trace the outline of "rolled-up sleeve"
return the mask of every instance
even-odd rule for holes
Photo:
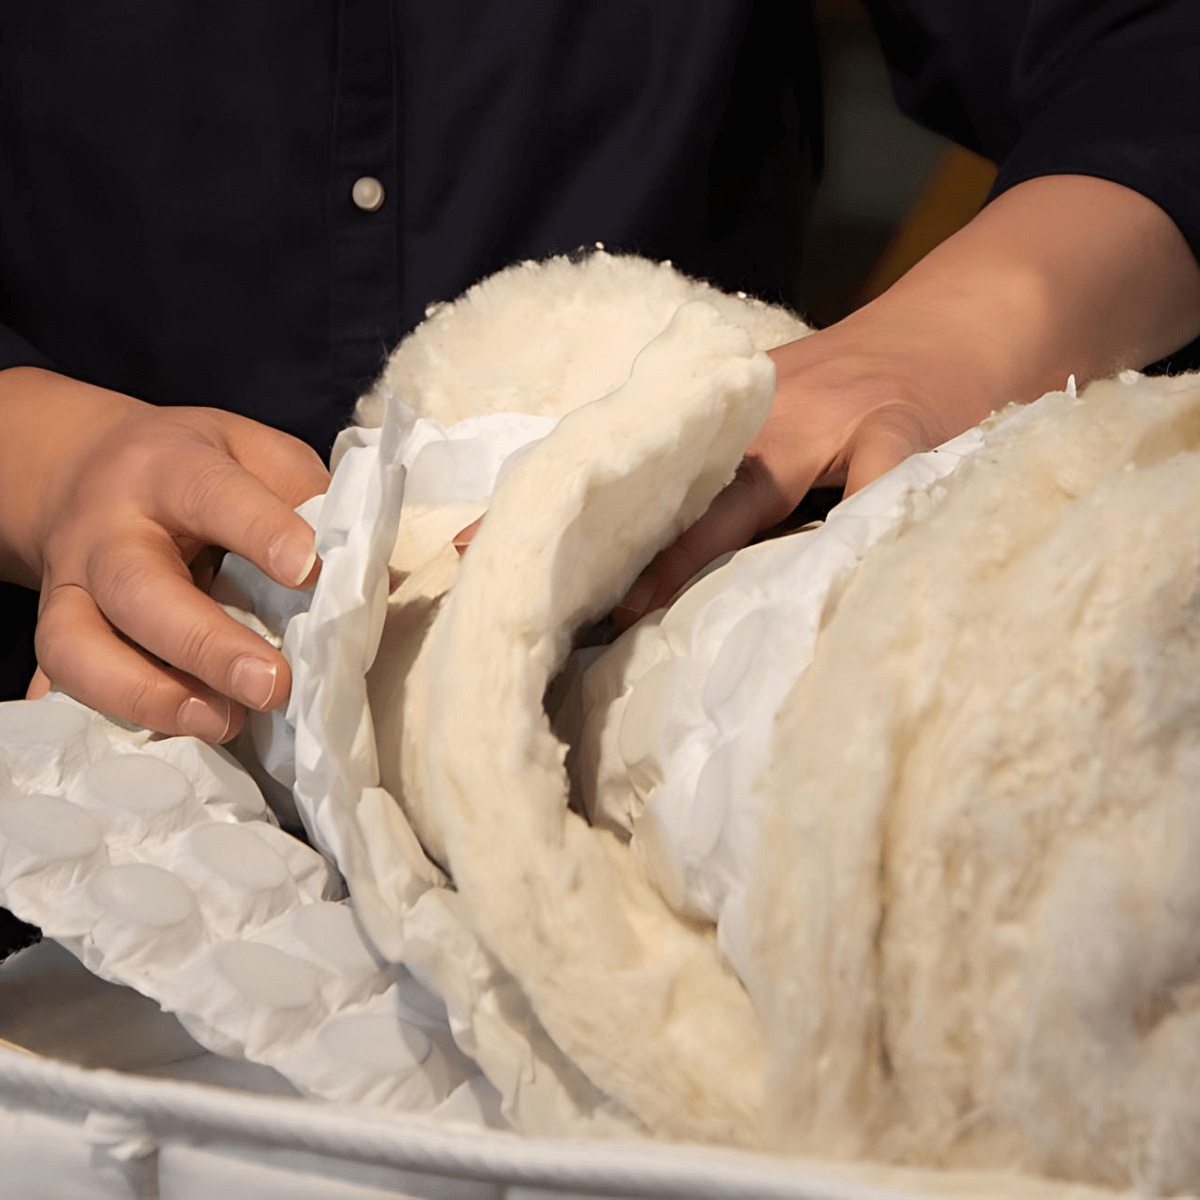
[[[1132,188],[1154,201],[1174,220],[1200,261],[1200,0],[891,0],[865,0],[887,57],[897,101],[914,119],[995,161],[1000,169],[993,196],[1022,181],[1049,174],[1082,174],[1104,178]]]

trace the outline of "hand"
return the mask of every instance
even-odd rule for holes
[[[1009,402],[1029,402],[1075,375],[1079,386],[1125,367],[1139,368],[1183,346],[1200,332],[1200,265],[1170,217],[1150,199],[1120,185],[1088,176],[1039,177],[1011,188],[907,273],[887,293],[833,327],[772,351],[778,372],[775,406],[734,479],[692,528],[654,559],[613,613],[619,628],[668,601],[695,572],[721,554],[741,547],[786,516],[811,486],[844,484],[847,494],[866,485],[916,451],[933,448]]]
[[[8,420],[10,441],[0,477],[0,561],[9,576],[42,586],[36,642],[39,665],[31,696],[53,684],[93,708],[167,734],[188,734],[219,743],[237,734],[247,706],[266,711],[284,701],[290,688],[290,669],[281,654],[228,615],[195,584],[211,546],[242,554],[280,584],[305,587],[316,575],[313,532],[292,508],[328,487],[328,475],[315,452],[296,439],[231,413],[201,408],[160,408],[44,371],[18,367],[0,373],[0,410]]]
[[[619,629],[630,626],[643,614],[664,605],[698,571],[720,555],[747,545],[755,536],[785,519],[811,488],[841,486],[849,496],[915,453],[934,447],[982,420],[992,409],[989,393],[972,375],[971,364],[942,345],[926,349],[917,342],[888,335],[887,318],[866,311],[828,329],[770,351],[778,374],[771,416],[744,456],[734,480],[716,497],[702,518],[651,562],[612,614]]]
[[[760,532],[782,521],[812,487],[844,486],[846,495],[858,490],[915,452],[933,447],[981,420],[990,410],[981,394],[970,386],[968,364],[955,364],[943,345],[924,352],[908,342],[888,349],[889,339],[873,317],[858,317],[769,352],[776,365],[776,394],[769,419],[747,451],[733,481],[714,500],[702,518],[652,561],[613,615],[618,626],[624,629],[644,613],[666,604],[685,582],[720,554],[745,546]],[[478,520],[455,536],[454,545],[462,554],[481,524]]]

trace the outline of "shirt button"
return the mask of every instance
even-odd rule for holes
[[[361,211],[374,212],[384,204],[385,192],[382,184],[377,178],[370,176],[363,176],[356,180],[352,188],[352,201]]]

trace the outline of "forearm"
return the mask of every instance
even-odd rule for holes
[[[1072,372],[1081,383],[1129,367],[1140,368],[1176,350],[1200,334],[1200,267],[1176,225],[1158,206],[1136,192],[1098,178],[1066,175],[1037,178],[1002,194],[965,227],[922,260],[886,294],[843,323],[894,327],[894,336],[941,347],[949,371],[970,370],[971,378],[947,379],[947,385],[979,389],[989,408],[1031,399],[1063,384]]]

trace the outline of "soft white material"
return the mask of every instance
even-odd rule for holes
[[[755,978],[773,1052],[772,1110],[785,1145],[846,1156],[866,1153],[936,1163],[1007,1166],[1159,1191],[1195,1187],[1200,1175],[1200,642],[1200,377],[1145,381],[1133,375],[1092,386],[1079,401],[1056,395],[1001,422],[977,454],[912,510],[897,535],[868,556],[826,617],[814,660],[780,714],[766,786],[770,804],[750,916],[759,933]]]
[[[806,335],[811,329],[787,311],[741,295],[732,296],[680,274],[668,264],[598,250],[579,262],[566,257],[516,264],[480,282],[452,303],[431,305],[426,321],[397,347],[376,386],[360,400],[356,415],[360,425],[380,426],[388,399],[399,399],[417,414],[446,426],[491,413],[537,414],[558,418],[623,386],[634,358],[667,327],[680,306],[700,299],[748,332],[756,349],[766,350]]]
[[[662,762],[666,760],[665,747],[660,737],[661,732],[678,716],[672,710],[671,705],[674,699],[674,692],[671,687],[656,687],[648,689],[651,701],[642,705],[640,710],[642,715],[655,719],[644,722],[640,720],[631,722],[631,729],[635,732],[630,736],[624,749],[629,752],[631,762],[622,761],[621,768],[627,774],[636,774],[637,769],[645,768],[647,764],[655,761]],[[879,1135],[879,1128],[856,1126],[853,1120],[846,1116],[845,1110],[839,1110],[844,1121],[840,1126],[834,1120],[832,1124],[819,1126],[828,1134],[827,1140],[821,1143],[814,1133],[812,1145],[822,1151],[843,1153],[847,1151],[847,1147],[853,1144],[860,1150],[869,1146],[873,1152],[909,1152],[896,1150],[897,1143],[890,1143]],[[899,514],[905,514],[907,504],[914,504],[918,507],[929,507],[940,493],[939,487],[928,488],[929,477],[914,479],[910,477],[899,484],[882,482],[876,490],[876,497],[890,486],[898,486],[900,492],[904,492],[912,485],[916,489],[910,501],[899,497],[895,498],[898,508],[890,513],[887,520],[892,520]],[[834,891],[828,896],[819,890],[808,894],[806,905],[790,906],[787,911],[793,915],[787,919],[797,919],[797,913],[808,921],[822,921],[830,906],[841,893]],[[860,554],[865,543],[880,532],[879,514],[867,514],[872,519],[859,522],[856,530],[854,523],[848,523],[842,527],[851,532],[851,540],[855,559]],[[816,853],[809,844],[804,841],[801,833],[798,829],[791,836],[791,841],[781,837],[773,839],[773,848],[785,862],[799,861],[801,848],[810,855]],[[414,803],[410,797],[408,801],[410,814],[416,815],[419,823],[423,821],[426,826],[424,833],[428,846],[432,846],[440,835],[444,837],[445,831],[439,822],[430,818],[427,812],[423,818],[416,813],[420,801]],[[718,681],[732,679],[736,683],[739,672],[723,670],[729,663],[721,664],[719,652],[709,663],[708,677],[714,675]],[[840,745],[838,729],[826,725],[822,743],[825,755],[837,757]],[[636,646],[638,637],[642,637],[643,657],[635,673],[645,673],[647,664],[654,656],[649,648],[650,640],[643,634],[635,633],[629,641]],[[429,599],[447,585],[454,573],[454,564],[452,559],[447,559],[444,565],[445,576],[441,580],[431,583],[429,595],[424,598]],[[806,886],[815,887],[830,887],[829,869],[822,858],[821,871],[808,878]],[[750,671],[741,674],[743,679],[752,680],[758,677],[760,673],[765,674],[770,665],[768,661],[759,659]],[[682,891],[668,887],[670,898],[684,908],[693,901],[686,896],[686,888]],[[787,1021],[795,1019],[795,1009],[784,1004],[777,1012],[777,1018],[781,1023],[780,1028],[786,1025]],[[761,998],[768,994],[767,986],[761,979],[755,980],[753,965],[746,971]],[[776,669],[776,674],[784,673],[788,681],[795,678],[798,672],[794,664],[786,663]],[[752,646],[756,639],[748,636],[733,639],[734,647],[728,653],[731,661],[739,656],[734,653],[739,643],[744,642],[746,646]],[[775,970],[775,962],[768,953],[760,956],[758,966],[762,969]],[[438,847],[439,856],[449,863],[453,858],[453,848],[441,843]],[[820,977],[820,970],[815,970],[805,977],[805,986],[810,992]],[[510,963],[516,963],[516,973],[519,978],[527,968],[525,961],[518,955],[509,959]],[[942,1151],[919,1145],[912,1152],[919,1156],[935,1155]],[[835,1085],[829,1089],[829,1103],[836,1109],[839,1094]],[[1026,419],[1032,422],[1036,422],[1041,409],[1035,408],[1023,417],[1013,419]],[[688,689],[685,696],[679,698],[685,706],[694,702],[694,689]],[[731,692],[726,688],[717,688],[713,695],[718,691],[722,692],[720,699],[727,699],[726,693],[734,696],[739,689],[735,686]],[[856,1009],[854,1003],[846,1003],[845,1007],[847,1014],[846,1020],[851,1020]],[[822,588],[828,589],[830,581],[829,576],[824,576],[818,581],[817,592]],[[852,976],[844,986],[852,991],[859,981],[859,976]],[[831,610],[839,595],[838,587],[830,591],[830,606]],[[712,612],[717,612],[717,601],[714,590],[706,594],[713,604]],[[535,370],[541,359],[536,353],[531,353],[530,357],[534,364],[529,370]],[[643,854],[645,860],[654,868],[655,856],[652,852]],[[1015,1160],[1010,1157],[1007,1161],[1022,1161],[1032,1164],[1037,1159],[1022,1159],[1019,1154]],[[679,452],[681,456],[689,454],[689,447],[685,444],[681,444]],[[714,706],[714,710],[727,715],[729,710],[719,704]],[[853,773],[854,765],[852,761],[848,766],[844,764],[842,769]],[[705,645],[705,652],[716,643],[717,639],[713,639]],[[751,921],[751,927],[761,927],[763,921]],[[799,1072],[796,1077],[802,1082],[809,1077]],[[754,690],[753,681],[742,685],[749,690]],[[861,952],[861,944],[850,938],[851,946],[858,946]],[[803,1017],[798,1022],[802,1028],[808,1028]],[[533,276],[527,274],[525,277],[533,287]],[[462,309],[456,308],[453,312],[462,317]],[[778,692],[772,703],[778,706],[779,699]],[[788,978],[792,986],[798,986],[789,974]],[[736,803],[729,806],[731,812],[739,807]],[[598,994],[603,984],[603,979],[597,983]],[[833,929],[833,925],[819,925],[820,928]],[[1036,436],[1036,425],[1030,425],[1035,432],[1026,436]],[[770,995],[777,1001],[779,996],[771,990]],[[819,879],[823,882],[819,885],[813,883],[811,879]],[[744,874],[740,880],[740,886],[744,887],[745,879]],[[784,866],[777,866],[780,872],[786,874]],[[669,714],[665,723],[661,719],[664,713]],[[706,593],[698,591],[697,596],[702,599]],[[659,698],[655,702],[653,694],[656,690]],[[727,761],[723,766],[728,767],[735,765]],[[701,788],[701,794],[713,794]],[[669,872],[664,872],[660,877],[665,879]],[[688,602],[685,597],[684,605],[686,613]],[[808,928],[806,922],[801,922],[801,927]],[[857,693],[861,701],[861,685]],[[756,740],[761,749],[761,737]],[[666,856],[662,855],[660,860],[665,862]],[[693,606],[692,614],[699,610]],[[746,845],[746,839],[742,839],[742,846]],[[822,1062],[819,1057],[811,1061]],[[509,354],[515,353],[510,346]],[[789,1127],[789,1122],[785,1120],[784,1125]],[[840,883],[840,879],[834,879],[833,882]],[[940,1133],[945,1136],[945,1127]],[[443,806],[432,806],[439,810]],[[836,667],[828,668],[836,672]],[[819,701],[814,700],[814,704],[819,705]],[[802,994],[810,994],[801,989]],[[999,1161],[995,1156],[991,1161]],[[771,1035],[775,1036],[774,1026]],[[501,935],[497,941],[504,940]],[[803,1127],[804,1123],[800,1120],[799,1124]],[[720,644],[724,649],[724,640]],[[909,466],[910,471],[916,468]],[[696,794],[693,788],[692,797]],[[670,828],[666,824],[662,828]],[[800,838],[799,844],[795,839]],[[771,689],[764,687],[764,691]],[[713,790],[720,792],[720,788]],[[1150,387],[1156,385],[1144,385]],[[885,509],[889,506],[884,504]],[[630,771],[632,765],[634,770]]]
[[[462,452],[464,495],[487,494],[505,457],[485,444],[494,435],[509,452],[540,430],[523,418],[461,437],[461,431],[443,431],[391,402],[383,429],[350,428],[339,437],[331,487],[316,521],[316,544],[323,563],[309,610],[288,620],[284,640],[294,674],[286,721],[294,756],[281,756],[279,775],[295,779],[296,808],[315,844],[335,859],[350,888],[357,917],[381,957],[406,967],[444,1002],[456,1044],[477,1063],[502,1096],[505,1114],[523,1128],[612,1134],[637,1127],[621,1107],[598,1091],[542,1030],[519,988],[479,940],[464,916],[461,899],[422,849],[397,801],[381,786],[367,678],[388,613],[389,554],[396,546],[397,519],[408,468],[419,477],[424,453]]]
[[[827,597],[847,580],[868,548],[904,516],[911,494],[946,474],[981,444],[984,434],[976,428],[933,452],[912,457],[885,477],[834,508],[820,526],[746,548],[693,583],[671,606],[637,623],[589,666],[580,683],[579,715],[567,734],[578,746],[578,787],[591,822],[621,832],[668,902],[683,916],[717,923],[719,944],[744,979],[752,960],[745,908],[761,818],[754,784],[770,760],[773,724],[781,705],[811,660]]]
[[[437,617],[409,687],[424,703],[411,711],[406,747],[416,760],[403,797],[427,843],[440,850],[475,930],[518,981],[553,1040],[601,1087],[658,1132],[752,1143],[758,1138],[763,1047],[747,997],[720,959],[714,941],[676,919],[619,843],[569,811],[563,747],[551,734],[541,703],[546,687],[568,652],[573,629],[609,611],[646,559],[695,520],[729,478],[770,407],[774,369],[745,334],[705,304],[687,304],[637,359],[628,384],[606,399],[572,413],[514,468],[501,486],[444,607]]]
[[[325,899],[339,888],[321,856],[277,827],[253,782],[224,751],[187,738],[164,739],[120,727],[60,694],[38,701],[0,704],[0,894],[5,905],[64,945],[98,976],[134,986],[177,1017],[201,1044],[222,1054],[268,1064],[311,1095],[361,1100],[408,1110],[432,1110],[473,1073],[456,1049],[436,1001],[400,967],[381,967],[364,942],[348,906]]]

